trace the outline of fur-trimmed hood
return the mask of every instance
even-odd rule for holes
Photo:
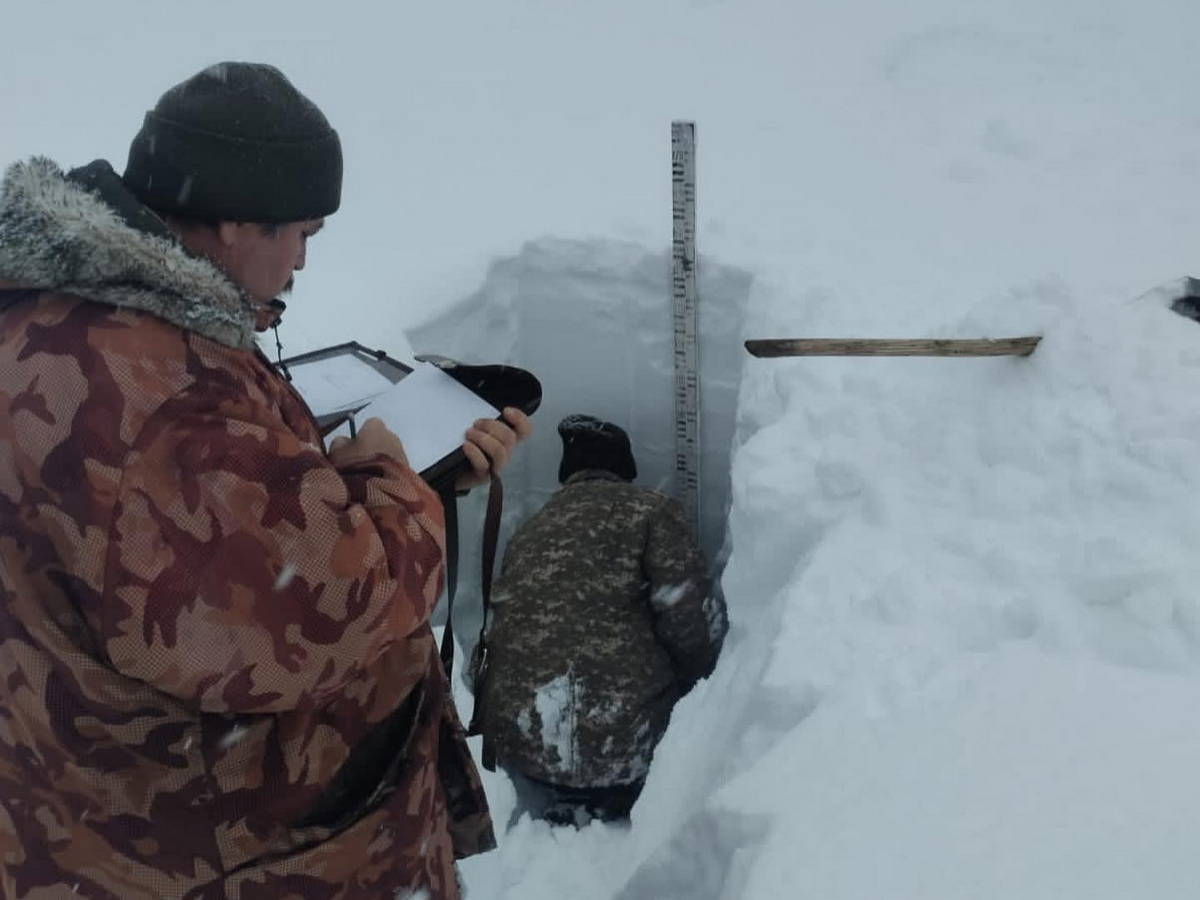
[[[83,171],[90,177],[67,175],[50,159],[36,157],[9,167],[0,186],[0,281],[18,287],[72,293],[100,302],[147,312],[228,346],[246,349],[254,345],[255,310],[253,301],[211,263],[188,254],[152,214],[127,193],[107,163],[97,162]],[[107,203],[106,193],[124,194]]]

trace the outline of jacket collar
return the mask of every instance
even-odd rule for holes
[[[563,484],[563,487],[587,481],[600,481],[623,482],[627,483],[627,480],[614,473],[600,469],[584,469],[576,472],[569,476]]]
[[[228,346],[246,349],[254,345],[254,306],[251,300],[209,261],[190,255],[152,211],[137,202],[106,162],[99,161],[67,175],[50,159],[38,157],[11,165],[0,184],[0,280],[25,288],[73,293],[99,302],[144,311]]]

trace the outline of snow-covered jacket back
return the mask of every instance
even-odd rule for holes
[[[592,469],[576,473],[511,539],[494,589],[487,635],[489,670],[481,690],[482,730],[500,762],[542,781],[576,787],[597,787],[637,783],[644,778],[675,701],[714,666],[726,628],[725,606],[711,592],[706,567],[677,502],[664,494],[627,483],[608,473]]]

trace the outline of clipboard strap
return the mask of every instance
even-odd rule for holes
[[[476,652],[480,661],[472,687],[474,698],[473,711],[467,731],[468,736],[481,733],[483,712],[482,694],[488,672],[488,652],[486,642],[486,630],[490,613],[492,585],[503,501],[503,484],[498,474],[492,471],[483,528],[481,564],[482,617]],[[452,486],[442,489],[441,494],[445,512],[447,541],[446,554],[447,617],[439,653],[448,680],[452,677],[454,657],[453,614],[457,584],[458,550],[458,521],[456,492]],[[483,743],[482,762],[486,770],[495,771],[495,752],[485,734]]]
[[[455,490],[451,487],[440,490],[440,496],[444,510],[444,517],[446,533],[446,573],[447,615],[440,648],[440,654],[442,665],[448,680],[452,677],[454,657],[453,614],[457,583],[458,553],[458,528],[457,499]]]

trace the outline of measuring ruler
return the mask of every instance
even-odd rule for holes
[[[689,521],[698,535],[700,522],[700,465],[699,428],[700,406],[698,367],[698,309],[696,292],[695,207],[695,126],[694,122],[674,121],[671,126],[672,154],[673,257],[672,298],[674,350],[675,472],[677,493]]]

